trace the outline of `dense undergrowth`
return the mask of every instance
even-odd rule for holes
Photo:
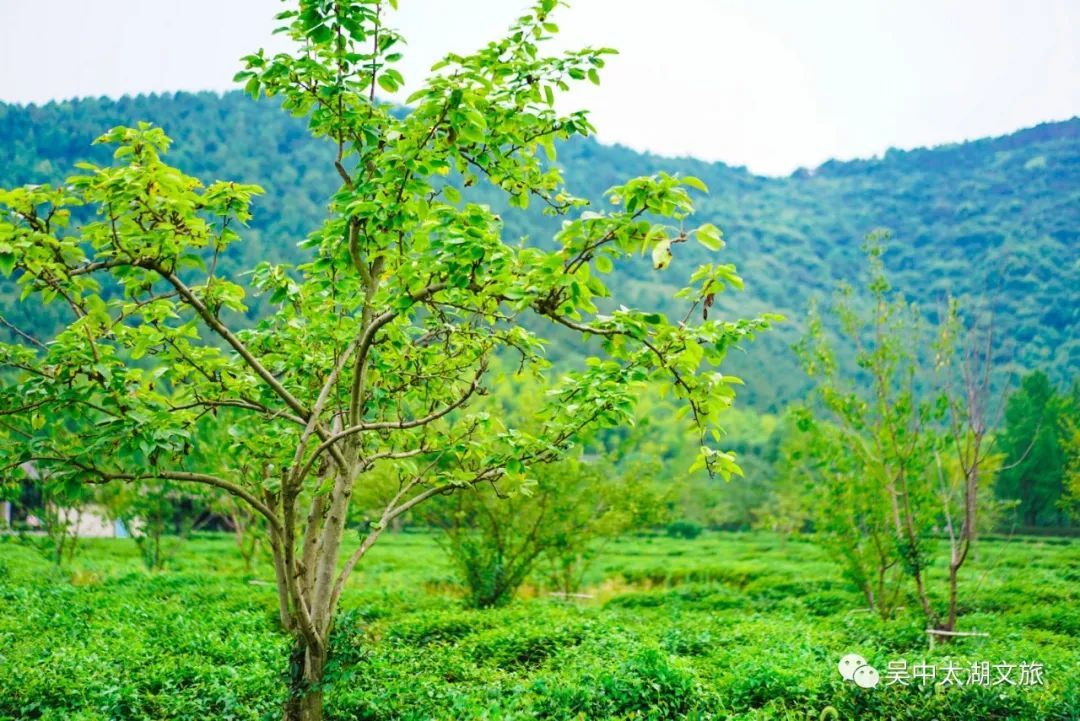
[[[1080,719],[1080,543],[1050,539],[993,540],[983,544],[962,589],[962,628],[990,633],[928,650],[923,623],[912,606],[888,623],[859,610],[859,597],[821,550],[808,543],[762,535],[706,534],[694,540],[643,537],[615,543],[593,569],[588,598],[569,604],[530,586],[506,609],[466,611],[450,571],[431,536],[401,533],[380,543],[351,583],[335,638],[327,691],[328,719],[817,719],[831,706],[839,719]],[[0,539],[0,719],[96,720],[277,719],[284,686],[279,674],[289,641],[276,628],[274,591],[268,571],[247,576],[229,538],[207,536],[188,542],[167,572],[146,574],[130,541],[89,541],[71,568],[60,571],[15,539]],[[860,653],[882,671],[894,660],[967,666],[977,661],[1044,664],[1044,684],[1034,686],[887,686],[865,691],[840,679],[836,661],[848,652]]]

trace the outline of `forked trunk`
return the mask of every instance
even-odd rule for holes
[[[285,702],[284,721],[323,721],[323,692],[321,687],[326,658],[324,654],[318,653],[312,649],[302,640],[297,640],[290,658],[288,686],[288,695]]]

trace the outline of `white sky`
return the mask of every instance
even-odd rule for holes
[[[891,147],[907,148],[1006,133],[1044,121],[1080,115],[1080,1],[1071,0],[578,0],[554,18],[563,28],[560,46],[605,45],[621,49],[603,74],[602,86],[575,91],[568,104],[591,109],[602,140],[668,155],[690,155],[745,166],[758,173],[782,174],[832,158],[867,157]],[[240,56],[261,46],[275,49],[272,16],[283,7],[277,0],[0,0],[0,101],[23,103],[75,97],[176,90],[230,89]],[[410,42],[400,69],[413,83],[444,52],[471,49],[497,37],[529,0],[400,0],[401,10],[392,21]]]

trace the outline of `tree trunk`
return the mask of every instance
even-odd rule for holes
[[[958,578],[959,564],[954,562],[950,564],[949,575],[949,601],[948,614],[945,623],[940,626],[938,630],[953,632],[955,629],[958,612]]]
[[[284,711],[284,721],[323,721],[323,692],[321,687],[326,658],[324,654],[318,652],[308,646],[304,640],[300,639],[295,644],[290,657],[288,691]]]

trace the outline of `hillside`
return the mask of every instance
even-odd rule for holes
[[[896,282],[931,315],[945,292],[969,298],[995,298],[998,326],[1016,347],[1001,347],[1002,357],[1025,367],[1046,367],[1057,377],[1072,377],[1080,363],[1080,135],[1080,119],[1043,125],[1006,136],[928,149],[889,152],[881,159],[830,163],[783,178],[760,177],[724,164],[658,157],[586,140],[560,148],[559,159],[572,189],[579,195],[599,199],[606,188],[628,177],[663,170],[699,176],[712,191],[700,204],[700,213],[724,229],[728,242],[724,260],[737,264],[748,286],[744,293],[724,299],[720,311],[738,309],[740,316],[769,310],[785,314],[790,322],[732,364],[750,383],[744,397],[759,409],[774,409],[801,393],[805,384],[787,347],[797,337],[811,297],[826,297],[841,281],[856,282],[863,267],[859,244],[866,231],[888,227],[895,235],[886,260]],[[92,99],[25,107],[0,104],[0,187],[62,180],[80,160],[107,161],[107,150],[89,147],[93,138],[111,126],[149,120],[164,127],[175,142],[170,161],[196,176],[259,183],[269,192],[259,200],[248,240],[224,269],[239,270],[260,259],[297,260],[296,244],[315,226],[325,198],[338,184],[327,147],[307,136],[303,122],[279,111],[272,102],[253,102],[237,92],[143,96],[118,100]],[[623,279],[639,294],[653,296],[676,313],[669,296],[700,256],[687,246],[670,270],[658,275],[644,263],[627,271]],[[7,317],[32,327],[48,326],[53,311],[13,306],[12,283],[0,283],[0,306]],[[507,232],[543,242],[558,221],[535,214],[509,214]],[[494,194],[480,193],[488,202],[500,202]]]

